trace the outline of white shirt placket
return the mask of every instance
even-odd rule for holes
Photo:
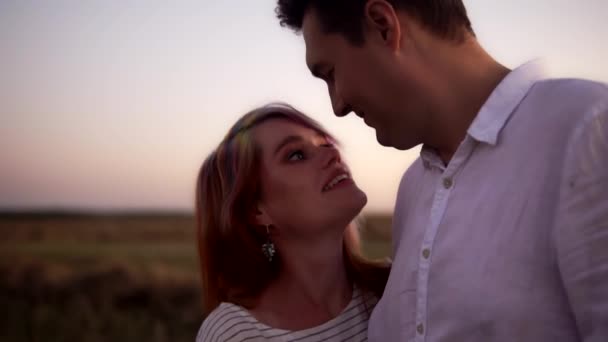
[[[425,342],[428,331],[427,323],[428,311],[428,279],[431,266],[433,252],[433,246],[438,230],[440,224],[446,210],[450,194],[455,184],[455,177],[457,173],[468,159],[472,153],[476,145],[476,141],[467,135],[462,143],[457,150],[446,169],[439,163],[425,163],[428,172],[431,167],[439,168],[442,173],[437,184],[430,213],[429,224],[424,236],[420,250],[418,266],[416,309],[416,342]]]

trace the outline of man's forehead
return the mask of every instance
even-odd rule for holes
[[[304,14],[302,22],[302,32],[305,38],[308,37],[318,35],[320,32],[320,24],[318,16],[316,11],[314,8],[306,11]]]
[[[305,54],[307,66],[314,74],[324,62],[326,55],[331,51],[331,36],[324,32],[316,14],[315,14],[314,10],[310,10],[304,17],[302,29],[306,50]]]
[[[316,15],[314,15],[313,11],[307,11],[307,13],[304,17],[302,28],[302,33],[305,44],[306,50],[306,62],[309,67],[316,62],[317,58],[316,53],[317,49],[316,46],[318,43],[319,38],[321,38],[317,28],[318,27],[317,22]]]

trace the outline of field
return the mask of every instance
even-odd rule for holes
[[[128,214],[112,215],[52,214],[0,214],[0,313],[0,341],[193,341],[202,319],[193,216],[186,214]],[[390,217],[370,214],[361,223],[364,252],[372,258],[388,256]]]

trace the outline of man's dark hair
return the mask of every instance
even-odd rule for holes
[[[278,0],[275,11],[281,25],[291,28],[296,32],[300,32],[302,28],[304,15],[310,10],[315,9],[325,33],[342,33],[351,43],[359,45],[363,43],[363,22],[365,5],[368,0]],[[462,40],[467,32],[474,35],[472,27],[462,0],[385,0],[397,10],[403,10],[417,20],[425,27],[439,37],[452,40]]]

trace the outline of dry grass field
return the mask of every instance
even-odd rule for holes
[[[46,213],[48,214],[0,214],[0,313],[0,341],[192,341],[203,318],[201,311],[196,254],[194,220],[190,214],[133,214],[99,215]],[[366,217],[362,222],[364,252],[371,257],[388,256],[390,217],[377,215]]]

